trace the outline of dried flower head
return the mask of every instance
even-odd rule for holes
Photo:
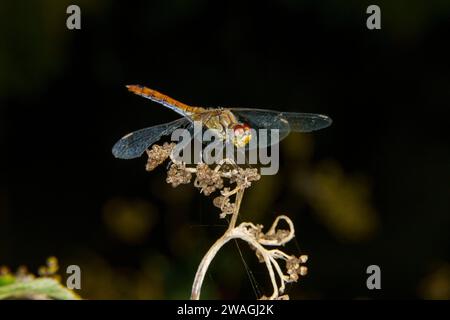
[[[164,162],[170,155],[173,149],[176,145],[175,143],[164,143],[163,146],[158,145],[154,144],[150,150],[146,150],[148,156],[148,160],[146,166],[146,171],[151,171]]]
[[[238,172],[231,177],[230,180],[231,183],[235,183],[243,188],[247,188],[251,186],[251,182],[260,180],[260,176],[257,169],[255,168],[245,168],[247,169],[238,168]]]
[[[307,259],[307,255],[303,255],[298,258],[294,256],[291,256],[286,262],[286,267],[290,280],[296,282],[299,278],[299,276],[305,276],[307,273],[307,267],[302,265],[302,264],[306,263]]]
[[[285,238],[289,236],[290,232],[289,230],[281,229],[277,229],[275,233],[272,233],[260,234],[260,239],[265,239],[263,240],[271,241],[276,240],[274,241],[282,242]]]
[[[220,214],[220,218],[225,218],[227,215],[232,214],[233,214],[235,208],[234,203],[231,203],[229,197],[221,196],[217,196],[219,197],[214,198],[213,202],[214,206],[215,206],[221,209],[222,213]]]
[[[183,164],[173,163],[170,167],[167,174],[166,182],[172,185],[172,187],[176,187],[180,185],[181,184],[186,184],[190,182],[192,177],[192,175],[190,171],[186,170],[186,166]]]
[[[197,164],[197,177],[194,183],[195,187],[199,188],[201,192],[207,196],[214,192],[214,191],[222,189],[224,186],[223,180],[221,176],[220,172],[211,169],[208,165],[204,163]]]

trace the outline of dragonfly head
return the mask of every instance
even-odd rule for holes
[[[238,147],[245,147],[250,141],[252,137],[250,127],[249,125],[245,123],[240,123],[242,124],[236,124],[233,128],[233,134],[234,132],[233,139],[233,144],[237,146]]]

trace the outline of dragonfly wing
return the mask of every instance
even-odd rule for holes
[[[176,129],[190,124],[190,120],[187,118],[181,118],[174,121],[167,123],[146,128],[135,131],[126,135],[116,142],[112,149],[112,152],[115,157],[122,159],[132,159],[141,156],[144,152],[147,149],[154,143],[159,140],[162,136],[171,134]]]
[[[289,122],[289,125],[292,131],[299,132],[311,132],[319,130],[327,127],[332,124],[332,119],[327,116],[319,114],[305,113],[284,112],[280,115]]]
[[[253,138],[245,148],[250,150],[258,147],[267,147],[277,143],[286,137],[291,130],[288,121],[282,117],[282,112],[278,111],[261,109],[241,108],[234,108],[230,109],[239,121],[246,123],[250,126],[250,128],[256,131],[257,139]],[[273,136],[274,132],[270,129],[274,129],[278,130],[278,137]],[[266,129],[266,135],[262,130]]]
[[[268,129],[266,142],[260,143],[264,140],[260,139],[259,146],[269,146],[279,142],[287,136],[291,131],[300,132],[312,132],[329,126],[332,122],[330,118],[325,115],[306,113],[283,112],[272,110],[244,108],[231,108],[230,110],[237,116],[239,120],[248,124],[257,131],[261,129]],[[278,130],[278,139],[275,139],[271,130],[270,129]],[[248,148],[252,148],[251,143]]]

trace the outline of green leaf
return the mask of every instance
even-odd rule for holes
[[[13,283],[17,280],[12,275],[8,274],[0,276],[0,286],[8,285]]]
[[[76,300],[80,299],[78,295],[63,286],[57,281],[51,278],[37,278],[32,280],[22,281],[17,281],[11,284],[0,286],[0,299],[13,298],[47,299],[66,300]]]

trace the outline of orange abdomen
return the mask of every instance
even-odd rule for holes
[[[128,90],[136,94],[144,97],[161,104],[183,115],[188,115],[192,113],[196,113],[200,108],[190,106],[183,103],[174,99],[155,90],[139,85],[127,85]]]

